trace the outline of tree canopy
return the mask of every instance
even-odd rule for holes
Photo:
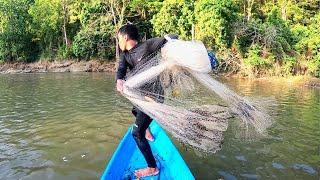
[[[201,40],[207,48],[216,52],[221,64],[220,69],[250,76],[269,75],[288,75],[307,74],[320,77],[320,0],[213,0],[78,0],[0,0],[0,62],[29,62],[39,60],[57,60],[64,59],[87,60],[91,59],[114,60],[117,53],[117,45],[116,32],[119,27],[129,21],[137,25],[143,39],[164,35],[170,33],[178,34],[181,39],[188,40]]]

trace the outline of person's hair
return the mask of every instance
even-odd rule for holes
[[[123,25],[118,31],[118,33],[120,33],[122,35],[127,35],[129,39],[139,41],[139,34],[138,29],[135,25],[131,24],[125,24],[127,25]]]

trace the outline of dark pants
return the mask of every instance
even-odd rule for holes
[[[138,147],[142,153],[149,167],[155,168],[156,166],[156,162],[151,150],[151,148],[149,144],[147,139],[145,138],[145,134],[146,130],[149,126],[152,121],[152,118],[151,118],[146,114],[135,107],[133,107],[132,112],[135,115],[136,119],[135,124],[133,127],[132,134],[136,142]]]

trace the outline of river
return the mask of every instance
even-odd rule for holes
[[[134,120],[130,113],[131,105],[114,90],[114,75],[102,73],[45,73],[43,74],[14,74],[0,75],[0,179],[95,179],[99,178],[111,156],[128,127]],[[277,106],[272,107],[271,112],[274,122],[268,130],[268,137],[251,140],[246,140],[241,137],[237,128],[231,123],[226,133],[222,150],[213,155],[204,155],[181,145],[175,139],[174,141],[191,170],[197,179],[319,179],[320,154],[320,89],[306,87],[285,81],[254,81],[235,78],[221,80],[238,93],[252,98],[271,99],[277,102]]]

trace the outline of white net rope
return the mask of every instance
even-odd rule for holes
[[[164,128],[182,143],[190,146],[204,152],[213,153],[220,149],[223,138],[223,132],[227,130],[228,124],[228,119],[233,116],[229,113],[229,109],[234,114],[238,115],[246,126],[253,126],[257,132],[261,134],[265,133],[266,128],[271,125],[271,121],[268,115],[264,113],[263,109],[233,92],[224,85],[207,74],[211,71],[211,66],[206,49],[201,42],[193,41],[169,40],[159,52],[156,52],[140,61],[140,64],[128,74],[124,86],[124,96],[130,100],[134,105],[154,119]],[[212,98],[217,94],[229,107],[219,105],[216,99]]]

